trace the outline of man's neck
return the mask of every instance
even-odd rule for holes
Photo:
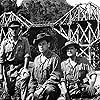
[[[69,61],[70,59],[70,63],[73,67],[74,68],[75,67],[77,63],[76,60],[76,56],[72,57],[70,57]]]
[[[46,61],[49,50],[47,50],[43,53],[41,53],[41,58],[40,58],[42,63],[44,63]]]
[[[46,51],[40,54],[43,56],[47,56],[47,55],[49,51],[50,50],[46,50]]]
[[[76,55],[70,57],[72,61],[76,61]]]

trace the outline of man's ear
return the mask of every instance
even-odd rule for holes
[[[48,42],[48,46],[50,49],[50,42]]]

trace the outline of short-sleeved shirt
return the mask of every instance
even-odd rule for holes
[[[59,56],[53,52],[49,50],[46,55],[46,58],[44,62],[42,64],[41,61],[41,57],[42,55],[41,54],[36,57],[34,61],[33,69],[32,76],[30,80],[30,84],[31,88],[35,86],[36,80],[38,85],[40,84],[41,85],[46,84],[44,85],[49,84],[58,84],[59,83],[62,76],[61,65],[61,61]]]
[[[80,75],[80,71],[81,71],[85,70],[86,74],[90,79],[91,77],[91,75],[96,74],[94,68],[93,67],[85,57],[76,57],[75,63],[74,61],[73,61],[69,58],[61,63],[61,69],[63,70],[64,74],[64,81],[69,80],[71,83],[73,79],[74,80],[78,80],[80,76],[78,75]],[[86,76],[82,77],[85,78],[85,77]]]
[[[8,61],[20,62],[24,61],[25,56],[26,57],[30,57],[30,48],[28,40],[24,37],[20,37],[22,38],[19,38],[16,44],[11,40],[7,39],[6,38],[3,42],[2,40],[0,52],[0,63],[4,63]]]

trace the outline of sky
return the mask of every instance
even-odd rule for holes
[[[17,0],[17,6],[21,6],[19,5],[21,4],[23,0]]]
[[[100,7],[100,0],[66,0],[70,5],[74,6],[81,3],[86,3],[91,2],[95,4]]]
[[[66,0],[70,5],[75,6],[77,4],[84,3],[88,3],[90,1],[100,7],[100,0]],[[23,0],[17,0],[17,5],[20,6],[20,5]]]

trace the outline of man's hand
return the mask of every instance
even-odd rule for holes
[[[38,100],[39,95],[42,93],[43,89],[44,88],[40,88],[40,89],[35,91],[34,94],[32,93],[25,99],[28,100],[35,100],[33,99]]]
[[[61,93],[61,94],[65,99],[66,100],[70,100],[69,94],[68,94],[67,90],[63,90]]]
[[[27,68],[23,68],[21,72],[21,77],[24,78],[28,77],[29,75],[29,70]]]
[[[25,99],[28,100],[34,100],[34,94],[32,93]]]
[[[41,88],[37,90],[34,92],[34,97],[39,97],[39,95],[43,92],[43,88]]]
[[[75,82],[75,80],[73,76],[71,75],[67,75],[66,78],[68,81],[69,82]]]
[[[16,71],[15,67],[14,69],[9,70],[7,73],[8,76],[10,76]]]

